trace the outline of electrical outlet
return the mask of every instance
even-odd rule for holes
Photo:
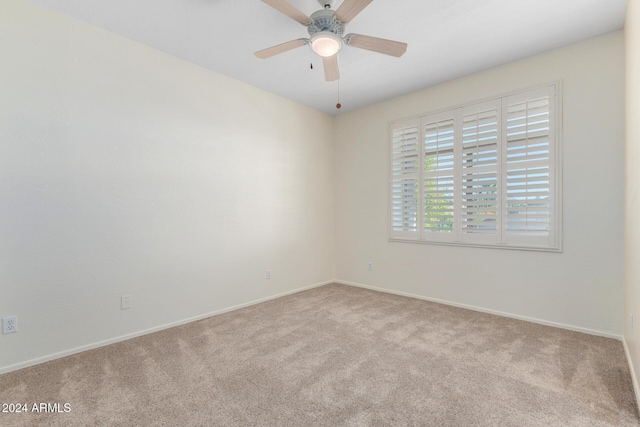
[[[131,308],[131,296],[129,295],[124,295],[122,296],[121,297],[121,309],[123,310]]]
[[[630,331],[633,331],[634,329],[634,319],[633,314],[630,314]]]
[[[12,317],[7,317],[2,319],[3,321],[3,334],[13,333],[17,332],[18,328],[17,323],[17,316],[10,316]]]
[[[272,277],[271,269],[267,269],[266,272],[266,280],[270,280]]]
[[[368,262],[368,271],[373,271],[373,264],[372,262]]]

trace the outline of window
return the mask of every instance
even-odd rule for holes
[[[548,86],[409,120],[391,124],[390,237],[395,240],[546,250],[559,250],[559,184],[557,83]]]

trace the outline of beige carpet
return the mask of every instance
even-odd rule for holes
[[[90,351],[0,376],[0,402],[38,403],[71,404],[70,413],[0,413],[0,426],[70,425],[75,426],[211,426],[412,425],[457,426],[639,426],[630,376],[620,341],[597,337],[417,300],[340,285],[328,285],[219,316]]]

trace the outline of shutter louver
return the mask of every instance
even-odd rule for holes
[[[393,235],[405,238],[418,238],[418,209],[419,145],[419,128],[417,124],[392,130],[392,181],[391,185],[392,231]]]
[[[508,235],[549,237],[551,207],[550,198],[551,185],[550,168],[550,140],[551,136],[550,115],[550,100],[548,96],[527,99],[517,102],[509,102],[507,109],[506,134],[507,141],[506,156],[507,165],[506,188],[506,231]]]
[[[498,175],[499,163],[499,113],[495,102],[490,102],[491,109],[486,110],[487,105],[474,106],[463,111],[462,130],[461,185],[462,189],[461,228],[463,241],[479,241],[484,240],[496,242],[500,209],[499,192],[499,185],[500,179]],[[481,110],[469,114],[470,110]]]
[[[454,120],[451,118],[425,124],[424,129],[424,191],[424,232],[429,233],[449,233],[453,236],[454,218]]]

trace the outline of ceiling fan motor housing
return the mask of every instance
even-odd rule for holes
[[[322,31],[328,31],[341,37],[344,33],[344,25],[338,22],[335,18],[335,11],[328,9],[323,9],[313,13],[310,17],[313,23],[307,27],[309,35],[312,36]]]

